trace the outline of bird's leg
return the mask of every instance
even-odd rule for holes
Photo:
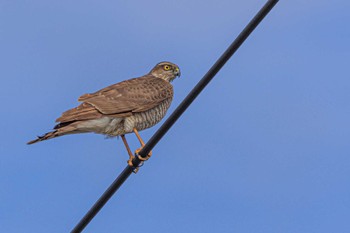
[[[145,146],[145,144],[141,137],[136,128],[134,128],[133,131],[138,139],[141,145],[141,148],[140,148],[135,151],[135,155],[136,153],[138,156],[139,151]],[[148,155],[144,158],[140,156],[137,157],[142,161],[145,161],[149,159],[151,157],[152,153],[152,151],[150,151]]]
[[[133,165],[132,161],[134,157],[134,156],[131,151],[129,146],[126,140],[125,135],[121,135],[121,137],[126,148],[129,156],[129,160],[127,162],[130,167],[133,167]]]

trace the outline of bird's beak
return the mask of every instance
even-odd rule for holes
[[[176,77],[177,76],[180,77],[181,75],[180,69],[177,67],[174,69],[174,73]]]

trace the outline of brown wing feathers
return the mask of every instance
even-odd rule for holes
[[[101,117],[102,115],[95,107],[90,104],[86,103],[82,103],[82,104],[75,108],[69,110],[63,113],[60,117],[56,119],[56,122],[58,122],[62,123],[75,121],[82,120],[96,119]]]
[[[112,114],[116,116],[119,114],[124,117],[127,114],[131,115],[133,112],[146,111],[156,106],[161,102],[168,98],[172,97],[173,90],[171,84],[159,78],[149,75],[140,78],[124,81],[101,90],[92,94],[86,94],[80,97],[79,100],[94,107],[99,112],[105,115],[109,115]]]
[[[110,86],[91,94],[83,94],[78,100],[84,102],[77,107],[64,112],[56,121],[60,123],[55,126],[55,131],[50,132],[35,140],[28,142],[29,144],[66,134],[75,130],[75,126],[81,121],[93,119],[97,119],[104,116],[121,117],[131,116],[135,112],[140,112],[149,110],[156,106],[161,102],[167,99],[172,98],[173,94],[173,89],[170,83],[162,79],[155,77],[152,75],[145,75],[145,76],[121,82]]]

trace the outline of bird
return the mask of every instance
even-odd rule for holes
[[[128,165],[133,167],[132,161],[134,158],[124,134],[134,133],[142,146],[135,151],[136,156],[145,144],[139,133],[139,131],[152,127],[160,121],[165,115],[170,106],[174,94],[172,82],[175,78],[180,77],[181,73],[178,65],[167,61],[163,61],[155,65],[148,74],[127,80],[111,85],[96,92],[82,95],[77,99],[82,103],[78,106],[63,112],[61,116],[56,119],[57,124],[54,126],[53,130],[28,142],[28,145],[54,138],[66,135],[84,133],[93,133],[102,134],[111,137],[115,137],[120,136],[129,156]],[[141,161],[145,161],[151,157],[152,151],[145,158],[138,156]]]

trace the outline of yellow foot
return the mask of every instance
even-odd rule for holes
[[[132,161],[134,157],[130,157],[128,161],[127,162],[130,167],[133,167],[133,165]]]
[[[136,173],[138,172],[139,168],[140,167],[137,167],[135,168],[132,162],[132,161],[134,157],[130,157],[130,158],[127,162],[130,167],[134,168],[133,173],[137,174]]]
[[[140,148],[135,151],[135,153],[139,159],[139,160],[143,161],[147,161],[152,155],[152,151],[150,151],[148,155],[144,158],[139,155],[139,153],[143,147]]]

